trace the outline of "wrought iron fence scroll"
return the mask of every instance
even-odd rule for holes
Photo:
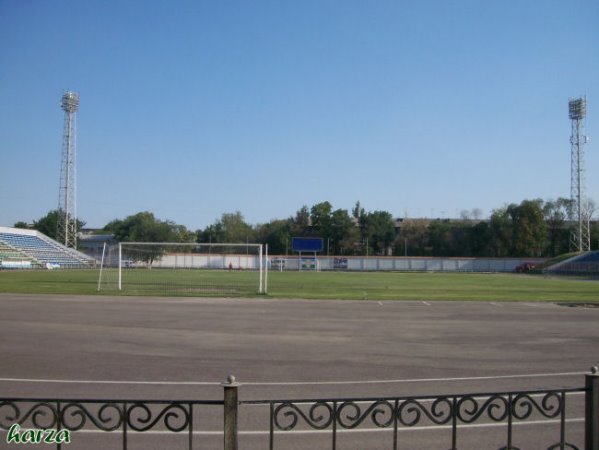
[[[506,423],[505,445],[497,450],[520,450],[514,443],[513,424],[535,418],[559,419],[560,427],[559,442],[547,444],[547,450],[562,449],[580,450],[577,446],[567,441],[565,425],[566,421],[566,395],[586,392],[585,388],[575,389],[530,391],[524,392],[490,393],[428,397],[375,398],[338,399],[332,400],[319,399],[311,400],[301,399],[268,402],[270,406],[270,450],[275,450],[275,434],[311,429],[316,430],[331,430],[332,436],[331,449],[337,450],[337,434],[344,429],[357,429],[361,426],[370,426],[378,428],[390,428],[394,431],[390,448],[397,450],[402,447],[398,435],[403,430],[418,426],[428,426],[445,427],[450,430],[450,450],[457,450],[460,427],[481,423]],[[248,404],[257,404],[266,402],[241,402]]]

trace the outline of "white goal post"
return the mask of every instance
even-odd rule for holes
[[[149,242],[122,242],[106,249],[103,253],[97,290],[115,290],[127,292],[150,292],[154,291],[177,294],[224,295],[262,294],[267,292],[267,266],[262,244],[236,243],[189,243]]]

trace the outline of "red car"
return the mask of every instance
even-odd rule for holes
[[[536,263],[531,262],[527,262],[517,266],[515,269],[515,272],[520,273],[528,273],[535,269],[536,265]]]

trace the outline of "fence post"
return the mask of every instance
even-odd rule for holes
[[[585,450],[599,450],[599,369],[596,365],[591,368],[591,373],[585,376],[585,385],[586,389],[585,398]]]
[[[222,383],[224,390],[224,450],[238,450],[238,389],[240,385],[233,375],[229,375],[226,382]]]

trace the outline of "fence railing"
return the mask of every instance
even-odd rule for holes
[[[593,366],[592,372],[585,377],[585,386],[580,388],[414,397],[239,401],[238,392],[241,385],[231,375],[223,385],[223,400],[205,401],[71,400],[11,398],[0,399],[0,429],[8,430],[6,443],[15,427],[60,431],[96,430],[102,432],[121,432],[122,450],[128,450],[130,432],[140,433],[158,430],[168,433],[182,433],[187,435],[186,449],[193,450],[194,422],[194,410],[214,406],[222,407],[224,450],[238,450],[238,428],[239,406],[246,405],[269,407],[268,449],[276,449],[275,436],[296,431],[319,430],[323,432],[332,450],[338,450],[338,435],[345,430],[356,430],[364,426],[373,426],[378,429],[389,429],[392,435],[384,448],[396,450],[403,448],[399,433],[417,426],[433,426],[449,430],[442,448],[459,449],[460,429],[477,424],[481,425],[505,424],[505,444],[500,450],[523,449],[514,439],[513,429],[516,424],[540,419],[559,424],[559,437],[557,442],[542,443],[544,449],[599,450],[599,370]],[[579,447],[570,442],[566,433],[568,398],[577,394],[584,394],[584,447]],[[61,450],[64,444],[57,440],[56,448]]]
[[[122,449],[127,450],[130,432],[141,433],[157,429],[175,433],[186,433],[188,437],[188,449],[193,450],[193,438],[194,410],[199,407],[223,405],[223,401],[195,401],[129,400],[91,400],[87,399],[67,400],[46,399],[0,398],[0,428],[8,431],[5,443],[37,443],[35,433],[28,433],[24,430],[53,430],[53,442],[59,450],[66,444],[62,431],[74,432],[83,430],[88,431],[120,432],[122,439]]]
[[[400,429],[407,429],[417,426],[446,426],[450,431],[448,438],[449,449],[454,450],[458,449],[458,431],[460,426],[481,422],[506,424],[505,449],[514,449],[513,428],[515,422],[543,418],[559,420],[560,426],[559,442],[548,444],[547,449],[580,449],[566,440],[566,394],[582,393],[587,392],[585,388],[574,389],[529,391],[525,392],[487,393],[426,397],[379,398],[363,398],[324,400],[296,400],[270,401],[270,432],[269,449],[275,449],[274,438],[276,432],[308,429],[319,430],[330,430],[331,449],[336,450],[338,433],[342,430],[355,430],[364,425],[369,425],[381,429],[390,428],[393,432],[386,448],[397,450],[402,447],[398,437]],[[257,404],[261,402],[243,402],[247,404]]]

